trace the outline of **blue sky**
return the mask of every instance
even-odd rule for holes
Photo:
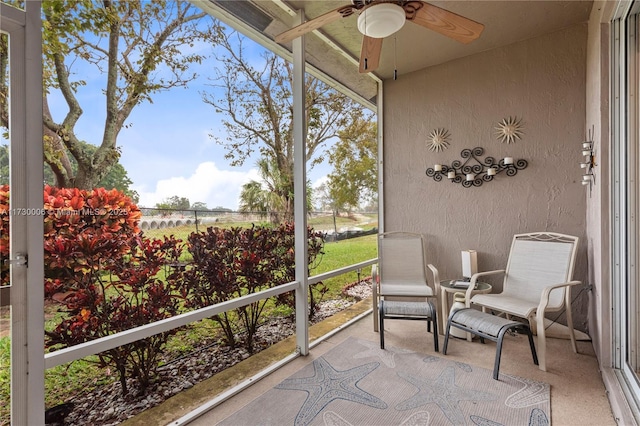
[[[122,155],[120,160],[140,197],[139,206],[150,207],[174,195],[187,198],[192,202],[205,202],[209,208],[221,207],[237,209],[241,186],[250,180],[260,180],[255,168],[257,157],[248,159],[242,167],[232,167],[224,157],[225,149],[210,138],[210,134],[224,135],[221,116],[216,114],[214,108],[202,101],[201,92],[213,90],[206,75],[216,63],[212,60],[195,68],[200,77],[189,84],[188,88],[176,88],[153,95],[153,103],[144,102],[136,106],[119,135],[118,142]],[[94,144],[100,143],[104,126],[105,112],[104,98],[101,92],[106,78],[96,72],[95,68],[79,69],[77,77],[87,81],[87,85],[78,89],[77,96],[84,112],[76,127],[76,135],[81,139]],[[55,120],[61,120],[67,111],[67,106],[59,93],[52,92],[49,98],[50,109]],[[325,163],[308,172],[308,177],[314,185],[323,181],[331,167]],[[244,44],[248,54],[257,61],[263,48],[248,39]],[[202,45],[194,48],[209,48]]]

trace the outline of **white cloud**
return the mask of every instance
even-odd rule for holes
[[[188,198],[192,204],[198,201],[206,203],[209,208],[222,207],[237,210],[241,186],[251,180],[259,180],[258,172],[254,169],[247,171],[238,171],[220,170],[214,162],[205,162],[199,164],[193,174],[188,177],[174,177],[158,180],[154,190],[149,191],[143,186],[133,187],[140,196],[139,206],[152,207],[166,199],[175,195]]]
[[[323,175],[312,182],[312,188],[315,189],[316,189],[322,185],[327,183],[329,179],[328,180],[328,175]]]

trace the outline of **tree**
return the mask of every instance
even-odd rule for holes
[[[288,191],[293,191],[293,186],[288,180],[291,176],[284,175],[281,170],[277,168],[275,162],[266,158],[262,158],[257,162],[258,170],[263,182],[253,181],[253,180],[243,185],[241,189],[239,211],[244,212],[260,213],[263,217],[269,214],[272,222],[277,223],[292,219],[287,215],[292,211],[293,193]],[[310,182],[307,182],[307,209],[312,211],[312,203]]]
[[[251,181],[243,185],[240,196],[239,210],[242,212],[259,212],[264,216],[270,213],[272,222],[277,223],[282,222],[283,217],[292,207],[288,204],[292,201],[293,195],[284,191],[292,191],[292,185],[287,180],[289,177],[282,173],[273,160],[266,158],[262,158],[257,161],[258,172],[263,182]]]
[[[365,117],[358,119],[339,133],[339,139],[329,157],[329,163],[334,167],[334,171],[328,175],[328,181],[329,195],[335,210],[356,207],[362,203],[377,200],[377,128],[376,124]]]
[[[129,178],[127,172],[119,162],[113,166],[109,172],[97,185],[108,190],[113,189],[117,189],[132,199],[134,203],[139,203],[139,194],[130,188],[132,182]],[[8,145],[0,145],[0,185],[9,185],[9,149]],[[55,186],[55,177],[50,167],[45,162],[44,173],[44,180],[46,185]],[[95,146],[89,144],[83,143],[85,145],[84,149],[89,150],[96,150]],[[75,171],[77,164],[72,160],[71,166]]]
[[[231,32],[219,40],[224,54],[216,57],[221,64],[213,80],[216,90],[203,94],[203,100],[214,107],[217,113],[225,113],[223,124],[229,136],[225,139],[212,135],[215,140],[225,148],[226,154],[232,165],[240,165],[256,151],[271,170],[277,170],[278,186],[274,191],[279,199],[278,208],[284,209],[281,219],[291,220],[293,216],[293,140],[292,65],[271,52],[264,52],[258,67],[255,58],[244,56],[243,37]],[[305,84],[306,94],[307,142],[305,154],[310,167],[321,162],[329,141],[337,135],[340,129],[350,126],[362,113],[362,107],[354,101],[315,78],[307,76]],[[247,189],[255,190],[257,186],[253,186]]]
[[[205,202],[201,202],[197,201],[199,202],[194,202],[190,207],[191,210],[204,211],[205,211],[209,210],[206,203]]]
[[[332,198],[329,192],[329,188],[326,182],[316,187],[313,192],[315,204],[315,208],[320,211],[335,211],[336,209]]]
[[[177,210],[190,210],[190,203],[189,199],[185,197],[180,197],[175,195],[168,198],[159,203],[156,204],[156,208],[160,209]]]
[[[139,200],[139,194],[130,188],[133,183],[129,177],[127,172],[120,162],[116,162],[112,167],[107,174],[95,187],[102,187],[106,189],[116,189],[128,196],[137,204]],[[55,176],[50,166],[45,163],[44,172],[44,183],[54,187],[56,182]],[[94,154],[98,147],[85,142],[81,142],[82,149],[92,155]],[[75,173],[77,170],[77,163],[72,156],[70,160],[72,169]]]
[[[261,182],[252,180],[244,184],[242,187],[240,196],[239,211],[250,213],[259,213],[263,216],[265,216],[269,210],[269,199],[268,201],[269,193],[266,189],[264,189]]]
[[[210,210],[217,212],[233,212],[233,210],[229,208],[226,208],[221,206],[217,206]]]
[[[204,57],[185,48],[201,40],[214,44],[219,32],[219,23],[213,20],[203,21],[207,14],[198,10],[188,2],[155,1],[151,2],[137,0],[93,2],[89,0],[44,0],[43,5],[44,80],[45,86],[44,108],[45,142],[45,159],[54,173],[57,186],[64,187],[92,188],[100,182],[117,162],[120,155],[117,145],[118,135],[135,107],[145,101],[151,102],[153,94],[176,87],[184,87],[195,78],[196,74],[187,74],[192,64],[201,62]],[[97,149],[92,153],[82,149],[82,143],[75,134],[75,128],[83,110],[76,95],[78,87],[87,84],[83,79],[73,79],[79,64],[96,67],[97,74],[106,76],[104,87],[105,125]],[[60,90],[69,109],[61,121],[55,121],[49,108],[48,98],[51,90]],[[77,170],[73,169],[71,158],[77,163]]]

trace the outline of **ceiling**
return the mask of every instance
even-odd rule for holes
[[[408,21],[401,30],[384,40],[379,68],[371,75],[358,74],[358,65],[362,36],[357,29],[357,15],[353,15],[325,25],[306,37],[307,61],[365,99],[373,100],[377,94],[377,80],[393,79],[395,69],[399,78],[408,73],[463,57],[562,29],[588,20],[593,1],[572,0],[568,1],[496,1],[470,0],[466,1],[434,1],[430,3],[484,24],[484,31],[478,39],[468,44],[463,44]],[[279,49],[283,47],[290,51],[291,42],[279,47],[273,41],[274,36],[294,26],[295,19],[292,15],[295,10],[303,9],[308,20],[342,6],[350,4],[351,0],[247,0],[239,1],[209,0],[214,7],[224,9],[225,13],[245,23],[260,35],[262,44]]]

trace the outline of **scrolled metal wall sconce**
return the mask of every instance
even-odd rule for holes
[[[479,187],[485,182],[492,181],[495,176],[503,172],[508,176],[515,176],[519,170],[525,169],[528,164],[526,160],[522,159],[515,160],[511,157],[506,157],[497,161],[492,157],[485,157],[483,160],[479,158],[483,155],[484,149],[480,147],[470,149],[465,149],[461,151],[461,156],[465,161],[456,160],[451,163],[451,166],[435,164],[433,168],[427,168],[426,175],[433,178],[436,181],[442,181],[446,176],[451,182],[462,184],[463,187],[468,188],[474,186]],[[473,160],[476,164],[467,164]]]

